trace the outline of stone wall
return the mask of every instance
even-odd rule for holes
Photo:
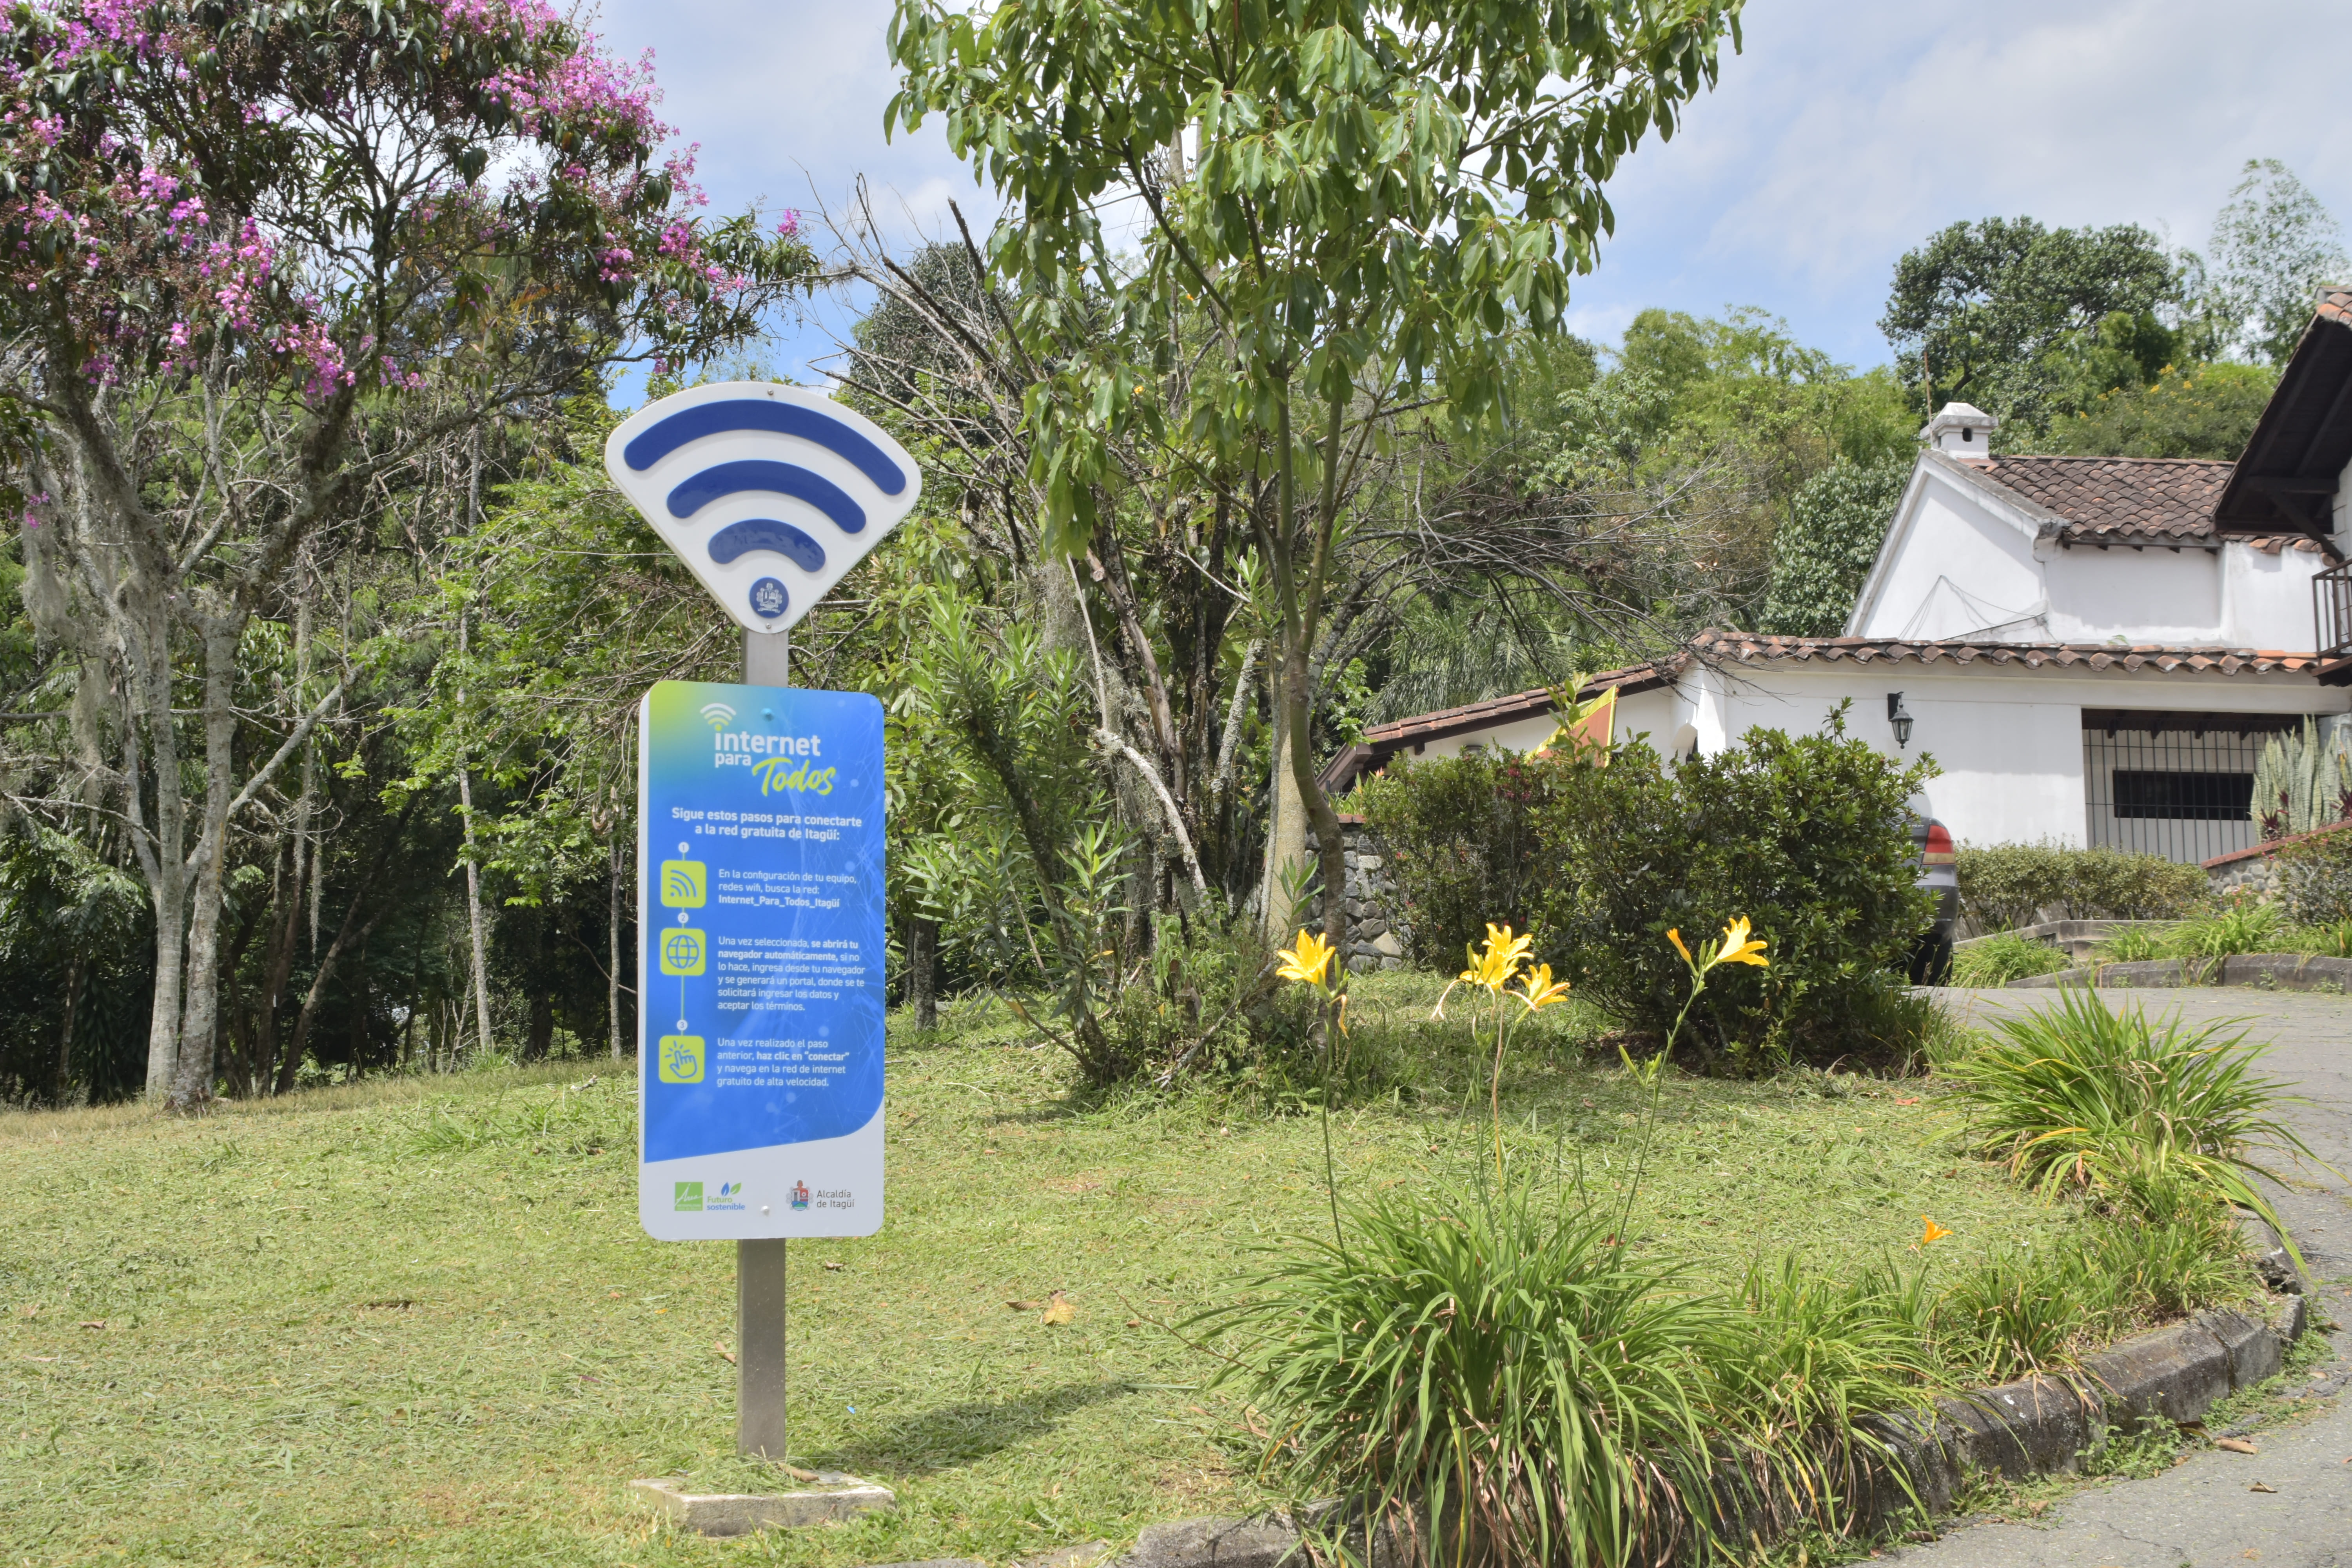
[[[2264,854],[2207,868],[2211,889],[2218,896],[2247,896],[2267,899],[2278,891],[2277,863],[2274,856]]]
[[[1360,820],[1343,819],[1346,878],[1344,908],[1347,915],[1347,966],[1355,973],[1404,968],[1405,941],[1397,925],[1397,896],[1384,846]]]

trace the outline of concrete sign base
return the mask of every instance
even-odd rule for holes
[[[770,1494],[703,1494],[686,1491],[683,1481],[668,1479],[635,1479],[629,1484],[632,1495],[666,1513],[680,1526],[707,1536],[726,1537],[751,1533],[763,1528],[796,1528],[846,1521],[860,1513],[895,1507],[895,1494],[886,1487],[836,1472],[819,1472],[814,1484]]]

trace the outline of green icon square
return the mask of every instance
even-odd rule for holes
[[[707,864],[697,860],[671,859],[660,862],[661,902],[665,907],[697,909],[704,907],[707,900]]]
[[[698,976],[706,972],[706,943],[703,932],[690,928],[678,927],[663,931],[660,940],[660,971],[666,976]]]
[[[657,1059],[659,1082],[678,1084],[696,1084],[704,1081],[704,1042],[701,1037],[673,1035],[661,1037]]]
[[[701,1212],[703,1208],[703,1183],[680,1181],[674,1184],[674,1212]]]

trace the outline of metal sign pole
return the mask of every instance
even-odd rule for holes
[[[781,1462],[787,1458],[787,1243],[785,1239],[738,1239],[738,1450],[741,1453]],[[747,630],[743,634],[743,679],[747,685],[782,687],[789,686],[790,631],[762,633]]]

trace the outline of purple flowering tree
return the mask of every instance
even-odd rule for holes
[[[0,12],[0,426],[21,491],[27,593],[37,630],[79,665],[73,731],[84,805],[110,812],[150,888],[158,937],[146,1092],[184,1106],[212,1093],[228,837],[345,694],[303,690],[275,746],[239,746],[239,663],[259,617],[282,613],[303,553],[379,516],[384,494],[425,455],[565,396],[594,392],[622,361],[677,367],[741,344],[811,268],[793,223],[706,216],[688,153],[667,154],[648,61],[620,62],[541,0],[40,0]]]

